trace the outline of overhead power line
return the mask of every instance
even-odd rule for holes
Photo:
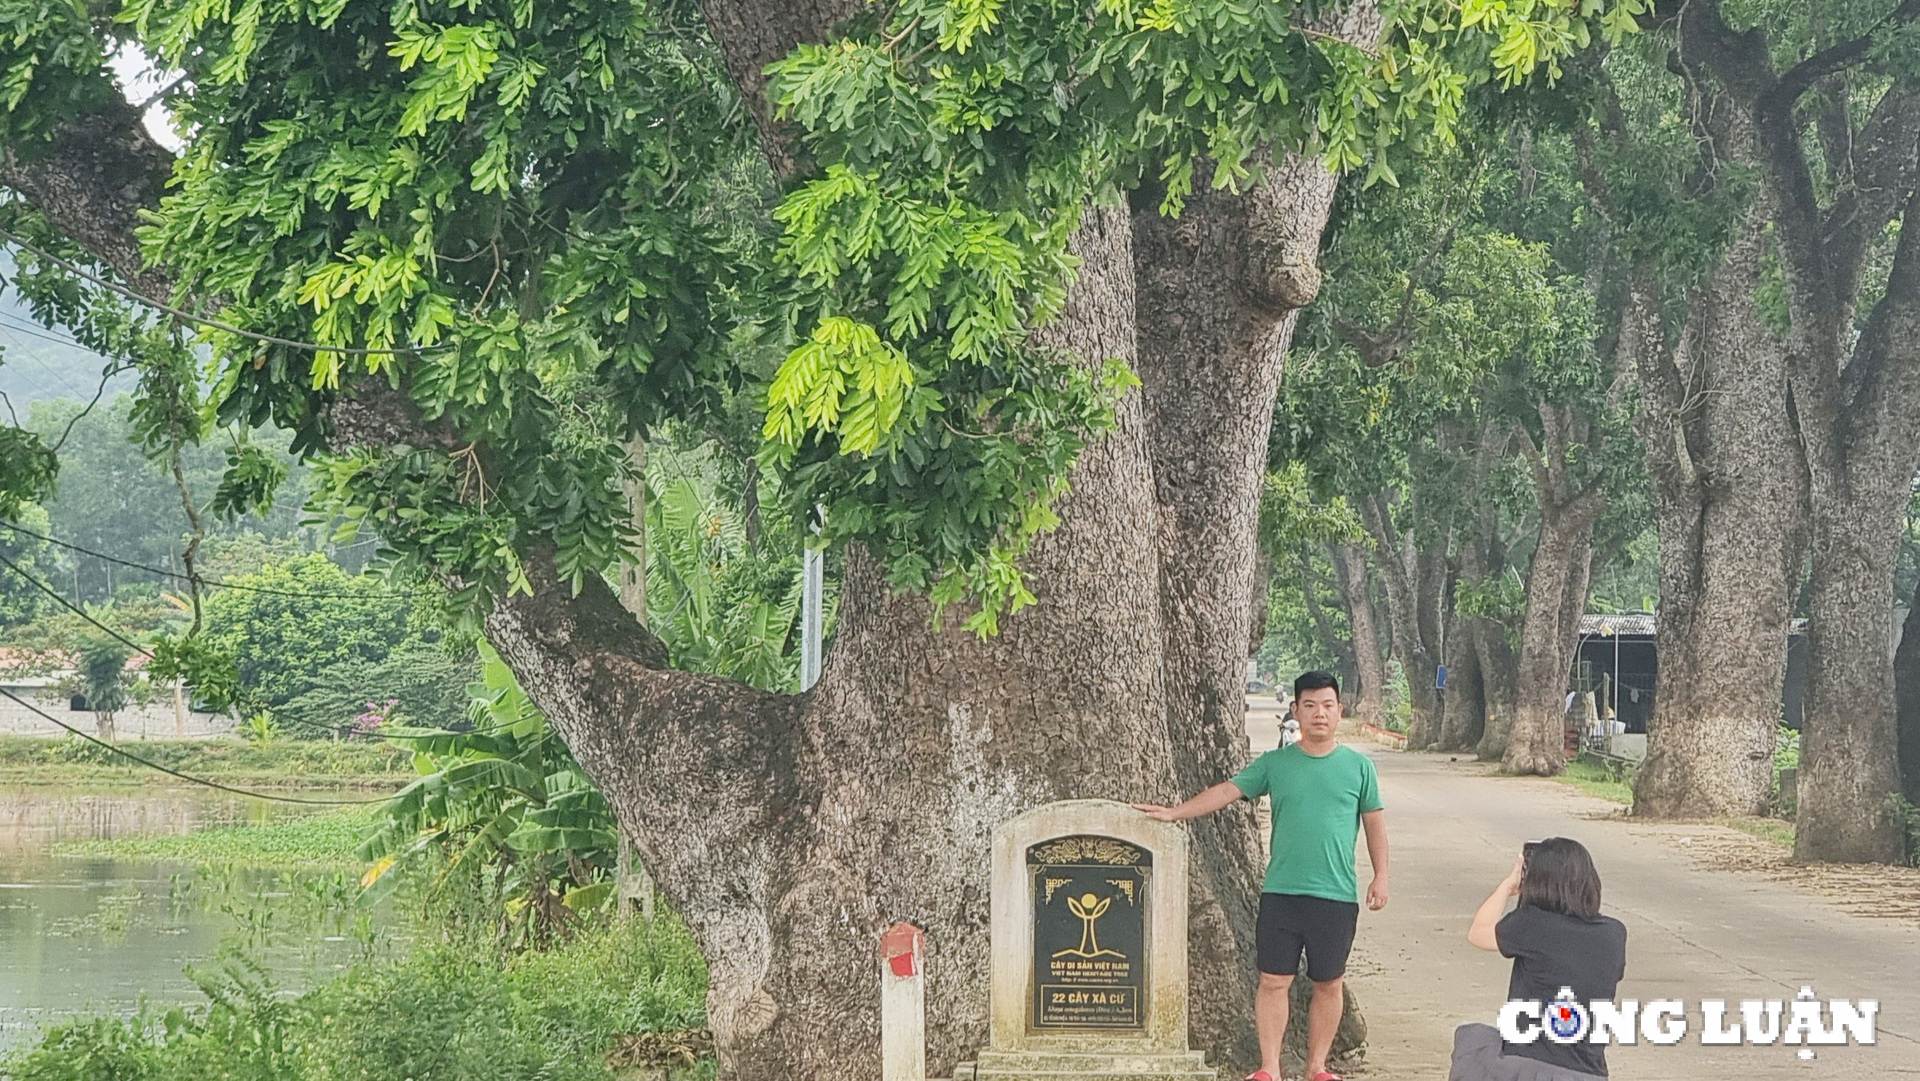
[[[155,658],[152,652],[69,601],[44,581],[4,556],[0,556],[0,565],[33,585],[60,605],[120,643],[150,659]],[[291,723],[315,730],[328,732],[339,738],[344,734],[351,738],[351,725],[331,725],[298,717],[275,715],[274,720],[278,723]]]
[[[0,325],[14,332],[23,334],[52,343],[77,348],[89,354],[99,356],[98,351],[75,338],[61,336],[9,313],[0,312]]]
[[[98,738],[60,720],[49,713],[4,687],[0,687],[0,694],[72,734],[141,765],[185,781],[233,794],[266,801],[318,806],[345,806],[383,804],[397,798],[397,794],[373,799],[333,800],[303,798],[248,790],[188,774],[152,761]]]
[[[143,655],[152,658],[152,653],[117,630],[107,625],[68,600],[36,576],[24,570],[12,560],[0,554],[0,565],[32,584],[58,604],[116,640]]]
[[[313,599],[356,599],[379,598],[412,600],[419,594],[387,591],[364,591],[330,592],[285,590],[271,587],[220,579],[201,578],[199,584],[212,588],[226,588],[255,593]],[[72,542],[62,540],[0,519],[0,527],[94,558],[128,568],[181,581],[192,582],[192,577],[179,572],[112,556]]]

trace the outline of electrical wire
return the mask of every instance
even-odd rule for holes
[[[74,338],[60,336],[18,317],[5,312],[0,312],[0,325],[7,329],[52,343],[77,348],[94,355],[100,355],[97,350]]]
[[[420,594],[389,592],[322,592],[286,590],[219,579],[201,578],[200,584],[212,588],[225,588],[270,595],[312,599],[413,599]],[[100,560],[136,570],[181,581],[194,581],[190,577],[179,572],[122,559],[28,529],[0,518],[0,527]]]
[[[113,628],[103,623],[64,597],[40,579],[20,568],[18,564],[0,554],[0,564],[35,586],[61,606],[116,640],[150,659],[154,656],[151,651],[140,645]]]
[[[68,610],[109,636],[152,660],[155,655],[149,650],[67,600],[45,582],[5,557],[0,555],[0,564],[34,586]],[[276,722],[297,724],[313,730],[327,732],[337,737],[353,738],[350,725],[332,725],[291,716],[275,716]]]
[[[388,803],[397,798],[398,794],[372,799],[335,800],[311,799],[253,791],[194,776],[149,760],[96,737],[68,724],[4,687],[0,687],[0,694],[72,734],[124,757],[136,763],[182,780],[214,789],[265,801],[321,806],[371,805]]]
[[[333,346],[291,339],[249,331],[235,325],[195,314],[150,298],[136,291],[93,274],[73,263],[53,255],[1,229],[0,238],[67,272],[127,299],[191,323],[216,329],[242,337],[267,343],[314,352],[354,355],[416,355],[423,351],[456,348],[453,343],[407,348],[377,348]]]

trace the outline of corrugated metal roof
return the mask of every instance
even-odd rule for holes
[[[1634,614],[1590,614],[1583,617],[1580,623],[1579,634],[1587,636],[1654,636],[1656,632],[1656,620],[1654,616]]]
[[[1581,618],[1579,633],[1584,636],[1654,636],[1657,631],[1657,620],[1655,616],[1643,614],[1589,614]],[[1789,634],[1802,635],[1806,633],[1808,621],[1802,617],[1790,621]]]

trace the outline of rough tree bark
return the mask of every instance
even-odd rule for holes
[[[1445,662],[1451,645],[1448,636],[1453,626],[1453,591],[1458,575],[1457,560],[1449,553],[1452,543],[1450,528],[1449,536],[1442,544],[1422,549],[1418,560],[1419,618],[1423,637],[1427,642],[1433,666],[1419,677],[1425,695],[1431,699],[1430,721],[1424,733],[1422,747],[1431,747],[1438,744],[1448,700],[1436,685],[1439,665]]]
[[[1499,759],[1504,752],[1514,716],[1518,662],[1509,626],[1498,618],[1477,614],[1460,618],[1464,633],[1457,643],[1459,652],[1470,656],[1478,682],[1478,707],[1470,706],[1478,730],[1457,749],[1471,750],[1482,760]],[[1460,552],[1458,583],[1467,587],[1497,580],[1508,572],[1508,549],[1501,533],[1499,508],[1487,485],[1495,468],[1505,458],[1510,441],[1510,427],[1492,417],[1481,418],[1468,501],[1476,510]]]
[[[1319,291],[1318,248],[1336,180],[1315,158],[1287,154],[1246,194],[1208,191],[1194,195],[1176,220],[1159,213],[1160,193],[1147,188],[1133,196],[1134,282],[1138,298],[1139,362],[1150,447],[1151,492],[1157,505],[1165,718],[1179,790],[1192,793],[1228,777],[1246,759],[1245,668],[1255,592],[1265,580],[1255,573],[1260,489],[1265,477],[1273,404],[1298,311]],[[1251,816],[1235,813],[1195,821],[1190,963],[1198,997],[1192,1015],[1206,1046],[1237,1062],[1258,1053],[1241,1010],[1253,992],[1252,933],[1259,875],[1257,840]],[[1238,980],[1237,988],[1218,985],[1223,974]]]
[[[1537,448],[1525,430],[1519,432],[1534,478],[1540,519],[1538,538],[1529,568],[1517,674],[1517,695],[1513,724],[1500,758],[1508,772],[1553,775],[1565,771],[1564,717],[1568,670],[1586,601],[1594,526],[1605,504],[1602,495],[1591,485],[1578,485],[1567,473],[1568,448],[1588,441],[1588,425],[1571,407],[1540,405],[1544,436]]]
[[[1630,337],[1642,388],[1639,426],[1651,481],[1661,561],[1657,646],[1662,674],[1649,724],[1648,753],[1634,779],[1635,815],[1704,817],[1764,813],[1773,788],[1772,756],[1784,677],[1792,582],[1798,577],[1805,498],[1804,472],[1787,418],[1786,356],[1761,319],[1752,297],[1763,261],[1763,224],[1757,215],[1690,302],[1677,346],[1669,349],[1649,283],[1635,281],[1622,338]]]
[[[1514,634],[1504,622],[1486,618],[1475,618],[1471,628],[1482,683],[1485,712],[1481,736],[1473,748],[1477,758],[1486,761],[1500,760],[1503,756],[1517,715],[1519,695],[1519,656],[1514,644]]]
[[[1793,417],[1806,458],[1810,552],[1808,680],[1799,782],[1795,856],[1801,860],[1894,861],[1904,859],[1906,839],[1891,799],[1898,791],[1892,636],[1893,566],[1920,444],[1920,187],[1920,88],[1908,77],[1895,76],[1871,103],[1855,99],[1847,72],[1875,55],[1877,26],[1864,37],[1825,46],[1783,71],[1776,70],[1764,29],[1731,30],[1716,0],[1671,7],[1682,61],[1706,69],[1746,115],[1781,265],[1791,327],[1787,342]],[[1871,252],[1895,219],[1901,222],[1885,289],[1863,321],[1858,318]],[[1920,16],[1920,5],[1905,2],[1888,17],[1909,22]],[[1809,153],[1823,153],[1824,202]],[[1818,85],[1827,101],[1803,110],[1800,102]]]
[[[1634,815],[1709,816],[1763,813],[1772,792],[1774,731],[1779,714],[1793,586],[1802,562],[1805,495],[1804,465],[1787,415],[1787,350],[1762,319],[1754,295],[1767,253],[1767,207],[1759,199],[1704,283],[1689,292],[1681,326],[1670,332],[1652,268],[1629,266],[1618,343],[1622,368],[1636,372],[1641,393],[1635,424],[1644,446],[1660,551],[1660,606],[1656,640],[1662,677],[1649,722],[1647,756],[1634,776]],[[1755,134],[1745,116],[1708,84],[1695,82],[1686,90],[1703,151],[1697,190],[1709,190],[1723,169],[1752,162]],[[1609,81],[1601,74],[1600,136],[1623,161],[1636,153],[1636,137]],[[1619,220],[1589,131],[1577,133],[1582,181],[1590,201],[1605,219]]]
[[[986,1030],[988,850],[994,824],[1040,802],[1073,797],[1172,800],[1226,775],[1247,757],[1239,700],[1251,608],[1253,536],[1273,396],[1295,309],[1318,288],[1314,261],[1334,182],[1316,163],[1287,158],[1247,195],[1199,195],[1179,222],[1094,207],[1072,242],[1083,268],[1061,316],[1039,336],[1092,362],[1114,356],[1134,363],[1146,386],[1120,403],[1115,431],[1088,449],[1072,472],[1058,530],[1038,540],[1024,566],[1038,604],[1004,621],[1001,635],[983,643],[949,622],[936,632],[925,599],[890,593],[881,570],[856,550],[849,554],[834,651],[811,693],[787,697],[668,667],[664,648],[597,578],[572,597],[546,555],[527,560],[533,594],[503,598],[487,619],[487,634],[604,792],[664,895],[690,926],[709,964],[709,1011],[725,1076],[824,1079],[877,1073],[879,1025],[871,956],[880,929],[909,918],[929,929],[928,1062],[937,1074],[982,1046]],[[1197,826],[1192,882],[1192,1029],[1196,1043],[1235,1065],[1251,1050],[1249,958],[1259,853],[1250,810],[1238,807]],[[800,167],[794,149],[765,112],[763,66],[862,7],[850,2],[705,0],[708,23],[782,173]],[[40,203],[52,221],[142,287],[164,294],[164,274],[139,265],[119,187],[95,184],[85,162],[61,176],[0,171],[0,180]],[[335,405],[338,445],[461,445],[421,424],[404,398],[369,380]],[[168,160],[156,147],[129,155],[155,194]],[[1151,282],[1155,293],[1136,328],[1136,280]],[[136,123],[122,141],[98,140],[96,157],[140,140]]]
[[[1448,676],[1440,727],[1432,746],[1434,750],[1444,752],[1463,752],[1473,749],[1484,732],[1487,716],[1486,690],[1482,678],[1478,646],[1468,619],[1456,612],[1451,614],[1446,646]]]
[[[1383,716],[1386,661],[1380,645],[1377,609],[1372,596],[1368,561],[1364,547],[1358,544],[1345,543],[1331,546],[1329,554],[1340,586],[1342,605],[1348,617],[1358,690],[1351,694],[1352,715],[1362,723],[1378,725]]]
[[[1027,572],[1039,602],[985,643],[953,627],[935,633],[924,599],[892,595],[871,562],[850,553],[834,653],[810,696],[770,697],[717,680],[635,664],[607,644],[645,633],[579,614],[595,598],[570,603],[554,582],[497,609],[488,631],[606,792],[674,907],[687,919],[710,962],[709,1011],[727,1075],[826,1078],[873,1071],[878,1041],[870,952],[880,928],[910,918],[930,930],[929,1057],[937,1071],[979,1048],[985,1033],[987,854],[993,824],[1035,803],[1070,797],[1170,798],[1179,792],[1167,714],[1156,524],[1143,399],[1123,402],[1118,430],[1082,457],[1057,531],[1036,544]],[[1074,243],[1087,268],[1049,337],[1085,357],[1131,356],[1132,279],[1127,217],[1112,211],[1092,214]],[[1232,997],[1202,984],[1195,1003],[1232,1012]],[[1239,813],[1246,840],[1252,846],[1251,814]],[[1196,898],[1211,888],[1196,874]]]

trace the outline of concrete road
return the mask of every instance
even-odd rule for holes
[[[1716,825],[1648,825],[1619,818],[1618,806],[1545,779],[1501,777],[1468,760],[1387,750],[1349,735],[1346,741],[1375,757],[1388,814],[1393,869],[1391,903],[1380,913],[1363,912],[1349,980],[1367,1015],[1371,1035],[1366,1077],[1383,1081],[1444,1079],[1454,1025],[1469,1021],[1492,1022],[1504,998],[1510,961],[1469,947],[1464,938],[1473,910],[1508,870],[1523,840],[1552,835],[1576,837],[1591,849],[1604,880],[1604,909],[1629,928],[1628,972],[1618,998],[1683,1000],[1689,1006],[1690,1032],[1680,1045],[1613,1047],[1607,1055],[1618,1081],[1748,1081],[1755,1078],[1920,1079],[1920,873],[1899,869],[1786,869],[1778,846]],[[1700,1044],[1699,1000],[1790,999],[1807,984],[1822,998],[1877,999],[1881,1006],[1875,1047],[1819,1047],[1817,1059],[1801,1060],[1795,1047],[1713,1047]],[[1255,752],[1275,745],[1270,699],[1250,699],[1249,729]],[[1362,884],[1370,874],[1361,845]]]

